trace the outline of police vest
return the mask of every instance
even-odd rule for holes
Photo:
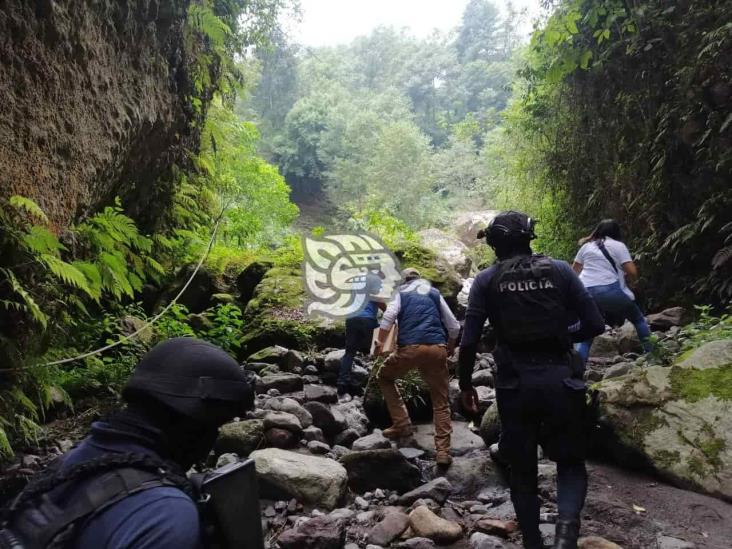
[[[496,331],[499,341],[516,350],[558,352],[568,351],[571,346],[568,330],[568,316],[566,308],[566,300],[560,288],[560,277],[550,258],[539,254],[514,257],[500,262],[491,283],[490,300],[497,306],[492,308],[495,312],[490,320]]]
[[[76,527],[124,498],[144,490],[163,486],[176,487],[192,496],[192,488],[184,475],[173,470],[175,466],[170,463],[139,454],[108,454],[92,460],[74,465],[64,472],[59,472],[61,461],[57,460],[43,473],[26,487],[6,511],[0,530],[0,549],[41,549],[66,547],[76,538]],[[68,503],[59,506],[60,499]]]

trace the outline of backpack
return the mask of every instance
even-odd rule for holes
[[[529,256],[518,256],[500,262],[491,282],[491,298],[497,306],[491,308],[496,312],[490,321],[495,327],[499,343],[504,343],[514,350],[546,352],[564,352],[572,348],[568,331],[568,315],[566,307],[566,299],[561,290],[561,280],[558,272],[551,259],[542,255],[536,254]]]
[[[61,472],[62,461],[58,459],[28,485],[4,512],[0,534],[0,549],[39,549],[67,547],[76,537],[79,526],[114,504],[131,495],[151,488],[166,486],[179,488],[192,497],[192,488],[185,475],[178,471],[176,465],[148,456],[131,454],[106,454],[92,460],[79,463]]]

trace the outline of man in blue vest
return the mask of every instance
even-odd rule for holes
[[[397,439],[410,436],[413,430],[407,410],[395,384],[396,380],[411,370],[417,368],[430,389],[435,430],[436,461],[438,466],[447,467],[451,464],[450,441],[452,431],[449,402],[449,375],[446,358],[453,352],[460,326],[439,291],[431,286],[429,282],[420,278],[420,274],[416,269],[410,268],[403,271],[404,283],[387,307],[382,319],[375,351],[378,355],[394,322],[398,320],[397,350],[387,358],[379,374],[378,381],[393,423],[383,434],[388,438]]]
[[[587,490],[587,475],[585,467],[585,387],[582,361],[572,352],[572,341],[582,341],[604,332],[604,321],[594,301],[567,263],[532,253],[530,242],[534,237],[534,221],[524,213],[509,211],[496,216],[484,233],[488,244],[495,250],[499,262],[477,275],[470,292],[459,356],[459,371],[462,405],[470,413],[478,413],[477,396],[471,381],[477,346],[486,320],[490,321],[496,335],[497,343],[493,353],[497,367],[495,383],[498,409],[502,428],[498,455],[510,465],[511,496],[523,538],[524,548],[541,549],[543,545],[539,528],[540,505],[537,482],[537,443],[541,444],[546,455],[557,463],[558,520],[556,524],[555,549],[576,549],[579,532],[579,521]]]
[[[93,424],[90,435],[32,481],[11,506],[9,518],[0,530],[0,547],[44,548],[49,546],[82,549],[197,549],[203,546],[202,529],[192,489],[186,477],[186,470],[209,454],[217,435],[219,426],[246,412],[253,404],[253,393],[238,363],[221,349],[206,342],[190,338],[175,338],[159,344],[141,359],[122,393],[128,408]]]

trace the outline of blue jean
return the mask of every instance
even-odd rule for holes
[[[345,353],[341,361],[337,383],[339,394],[343,394],[349,391],[351,382],[351,372],[354,359],[357,352],[361,352],[365,354],[369,354],[373,331],[378,325],[376,319],[364,317],[356,317],[346,319],[346,338]]]
[[[638,306],[622,289],[618,281],[609,285],[588,287],[587,289],[603,314],[608,313],[614,316],[620,317],[631,322],[635,328],[644,350],[648,354],[652,349],[650,338],[651,332],[644,315]],[[587,361],[593,340],[591,339],[577,344],[577,350],[583,360]]]

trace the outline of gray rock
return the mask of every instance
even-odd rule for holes
[[[593,342],[590,352],[590,358],[612,358],[618,354],[618,347],[616,338],[610,333],[607,332],[596,337]]]
[[[341,549],[345,543],[346,529],[344,522],[327,516],[313,518],[302,524],[301,526],[284,531],[277,540],[281,549]]]
[[[251,355],[247,359],[247,363],[256,363],[279,364],[288,351],[286,348],[275,345],[276,346],[267,347]]]
[[[290,449],[296,447],[300,437],[291,430],[275,427],[265,430],[265,439],[268,447],[284,449]]]
[[[257,393],[268,393],[272,388],[280,392],[278,393],[289,393],[299,391],[303,389],[303,382],[302,377],[296,374],[291,374],[286,373],[280,374],[267,375],[256,381],[256,389]]]
[[[342,349],[340,350],[335,350],[327,353],[324,358],[324,370],[331,372],[338,372],[341,364],[341,361],[346,351]]]
[[[326,437],[332,437],[344,430],[347,426],[345,419],[339,411],[330,408],[321,402],[307,402],[303,405],[309,413],[313,416],[313,424],[323,430]]]
[[[633,368],[634,364],[630,362],[623,362],[612,365],[608,368],[603,375],[603,379],[609,379],[621,376],[626,374]]]
[[[408,448],[399,448],[399,452],[406,458],[410,460],[416,459],[421,457],[425,454],[424,450],[416,449],[417,448],[412,448],[406,447]]]
[[[352,369],[351,376],[351,383],[359,387],[363,387],[367,383],[369,376],[369,371],[365,368],[361,366],[354,364]]]
[[[441,504],[445,502],[453,490],[452,484],[445,477],[439,477],[418,487],[402,495],[399,499],[399,503],[406,506],[410,505],[419,499],[429,498]]]
[[[455,457],[452,464],[445,474],[446,478],[451,482],[453,486],[454,494],[458,494],[467,496],[475,494],[488,487],[504,486],[504,482],[493,461],[489,456],[483,454],[473,457]]]
[[[504,549],[506,546],[504,540],[495,536],[490,535],[479,532],[476,532],[471,535],[469,540],[471,549]]]
[[[273,365],[265,362],[249,362],[245,364],[245,369],[251,371],[261,375],[262,371]]]
[[[263,417],[264,426],[265,430],[273,428],[285,429],[299,435],[302,430],[302,426],[297,416],[287,412],[269,411]]]
[[[349,449],[343,446],[339,445],[334,445],[331,450],[335,457],[339,460],[345,456],[350,454],[351,452]]]
[[[255,461],[260,487],[260,495],[265,498],[274,499],[292,498],[333,510],[346,494],[348,476],[345,468],[337,462],[326,458],[307,455],[278,449],[271,448],[254,452],[250,455]]]
[[[360,451],[382,449],[387,449],[391,448],[391,442],[386,438],[385,438],[380,430],[375,430],[372,434],[358,439],[352,444],[351,449],[355,451]]]
[[[454,455],[462,455],[473,450],[486,448],[480,436],[474,434],[469,430],[466,422],[456,421],[452,421],[453,430],[451,444],[451,453]],[[425,450],[428,455],[434,455],[435,450],[434,445],[434,428],[432,424],[417,425],[414,440],[417,447]]]
[[[487,369],[483,369],[474,372],[472,376],[472,384],[477,387],[478,386],[483,386],[494,387],[494,380],[493,375],[491,371]]]
[[[341,519],[346,521],[350,521],[356,515],[355,511],[349,508],[344,507],[344,508],[335,509],[329,513],[329,516],[336,519]]]
[[[341,458],[341,462],[348,472],[348,483],[355,492],[362,493],[380,488],[397,491],[401,493],[414,489],[421,484],[421,474],[419,469],[408,461],[399,451],[391,449],[375,450],[352,452]]]
[[[444,519],[436,515],[426,506],[422,505],[413,510],[409,516],[409,523],[414,533],[421,537],[425,537],[431,539],[439,544],[448,544],[458,540],[462,537],[462,528],[458,523]]]
[[[550,546],[554,545],[555,537],[555,526],[552,524],[540,524],[539,528],[544,544]]]
[[[367,535],[367,539],[369,542],[377,545],[386,546],[402,534],[406,530],[409,525],[409,519],[408,515],[397,509],[385,509],[385,514],[384,519],[374,526]]]
[[[319,372],[318,371],[317,367],[313,365],[307,365],[304,370],[305,374],[307,374],[310,376],[317,376]]]
[[[662,535],[659,534],[657,538],[658,549],[694,549],[697,547],[694,543],[673,537]]]
[[[657,331],[666,331],[673,327],[679,327],[685,324],[691,320],[691,316],[685,308],[681,307],[673,307],[662,311],[659,313],[651,314],[647,316],[647,320],[652,330]]]
[[[311,440],[313,441],[308,442],[307,447],[310,452],[315,455],[325,455],[330,451],[330,447],[326,444],[322,442],[315,440]]]
[[[367,435],[369,430],[369,421],[364,412],[361,403],[357,398],[347,403],[337,405],[332,407],[338,410],[345,418],[348,428],[355,430],[358,433],[359,437]]]
[[[322,385],[311,385],[304,385],[304,392],[306,401],[314,401],[326,404],[334,404],[338,401],[337,390],[333,387]]]
[[[320,428],[310,425],[312,426],[303,429],[302,435],[305,440],[309,442],[311,441],[326,442],[322,431]]]
[[[223,467],[230,464],[235,463],[239,461],[239,456],[234,453],[224,453],[218,457],[215,468]]]
[[[263,408],[276,411],[286,412],[294,415],[298,418],[303,429],[309,428],[312,424],[312,415],[294,399],[285,397],[269,398],[265,403]]]
[[[398,549],[432,549],[436,548],[435,543],[431,540],[427,538],[419,537],[415,537],[407,540],[398,545]]]
[[[349,428],[336,435],[333,441],[335,445],[339,445],[347,448],[351,448],[354,442],[359,439],[359,434],[353,429]]]
[[[642,353],[642,346],[638,337],[636,329],[633,325],[626,321],[618,330],[618,346],[619,352],[622,356],[628,353]]]
[[[288,350],[286,354],[282,357],[279,363],[283,370],[287,372],[295,372],[300,371],[304,364],[304,355],[298,351],[294,350]]]
[[[510,496],[509,492],[501,488],[491,487],[481,491],[477,496],[478,501],[488,504],[495,507],[508,501]]]
[[[368,501],[364,498],[360,496],[357,496],[354,501],[354,505],[359,509],[362,510],[366,510],[368,509],[370,505]]]
[[[241,457],[246,457],[258,447],[262,442],[264,438],[264,421],[256,419],[229,423],[224,425],[220,428],[217,440],[215,444],[215,454],[234,453]]]

